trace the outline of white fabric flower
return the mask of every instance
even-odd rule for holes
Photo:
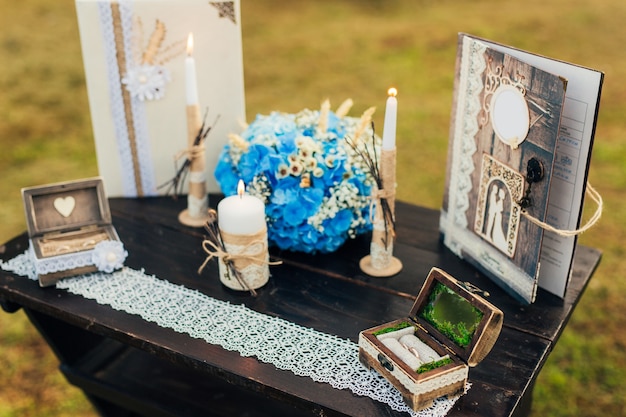
[[[165,88],[168,82],[171,80],[169,72],[165,67],[154,65],[138,65],[130,68],[126,74],[122,79],[122,83],[134,98],[137,98],[142,101],[147,100],[157,100],[163,98],[165,94]]]
[[[117,269],[121,268],[128,254],[128,253],[124,248],[123,243],[119,241],[107,240],[98,243],[94,248],[92,254],[92,261],[99,271],[110,273]]]

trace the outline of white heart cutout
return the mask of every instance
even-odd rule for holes
[[[64,217],[69,217],[72,213],[75,207],[75,199],[71,195],[66,197],[59,197],[54,200],[54,206],[57,211]]]

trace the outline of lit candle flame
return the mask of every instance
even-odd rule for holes
[[[238,183],[237,189],[237,193],[240,198],[242,198],[244,194],[245,190],[245,185],[243,181],[243,180],[240,179]]]
[[[394,97],[397,96],[398,91],[397,90],[396,88],[392,87],[388,89],[388,96]]]
[[[190,56],[193,54],[193,34],[191,33],[189,33],[187,41],[187,55]]]

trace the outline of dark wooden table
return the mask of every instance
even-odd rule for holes
[[[525,415],[529,412],[534,382],[568,321],[601,257],[599,250],[581,246],[577,249],[571,283],[564,301],[540,290],[537,302],[530,306],[521,305],[441,245],[438,230],[439,212],[403,203],[397,203],[397,242],[394,252],[405,266],[399,275],[389,278],[371,278],[360,272],[357,261],[369,252],[369,235],[348,242],[334,254],[310,255],[271,250],[272,256],[283,260],[283,265],[271,268],[272,277],[256,298],[229,290],[220,284],[215,261],[199,276],[196,269],[205,258],[201,248],[203,230],[184,227],[176,220],[187,199],[147,198],[143,199],[110,199],[114,225],[130,254],[125,265],[202,292],[215,298],[245,305],[254,310],[358,342],[358,331],[407,315],[416,295],[431,267],[438,266],[461,280],[468,280],[490,293],[490,301],[503,310],[505,317],[503,330],[494,348],[484,361],[470,371],[471,390],[458,401],[449,416],[498,416]],[[393,411],[387,405],[312,380],[221,348],[61,290],[39,287],[36,282],[0,270],[0,302],[8,313],[22,308],[59,358],[61,370],[70,382],[81,387],[103,416],[248,416],[307,415],[393,416],[406,414]],[[29,244],[24,233],[1,247],[2,259],[7,260],[23,252]],[[218,197],[211,196],[211,206],[218,202]]]

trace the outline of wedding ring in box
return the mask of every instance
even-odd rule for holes
[[[490,351],[500,334],[504,313],[478,295],[471,284],[459,282],[441,269],[432,268],[410,312],[409,316],[362,331],[359,335],[359,359],[364,366],[375,369],[394,385],[401,393],[406,403],[415,411],[427,408],[438,397],[460,395],[464,392],[470,367],[476,366]]]
[[[93,260],[94,248],[103,241],[119,242],[119,238],[112,224],[111,216],[102,180],[98,177],[83,180],[51,184],[42,186],[23,188],[22,193],[30,242],[30,250],[41,287],[53,285],[60,279],[98,270]]]

